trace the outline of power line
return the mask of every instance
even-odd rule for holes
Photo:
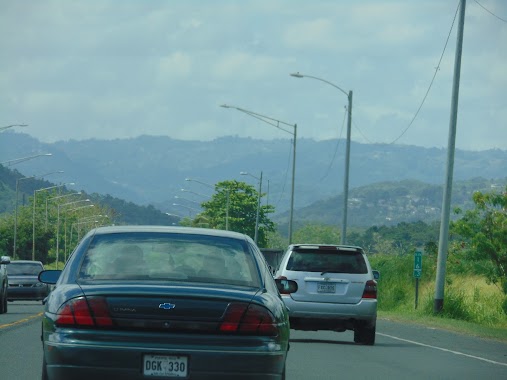
[[[408,130],[411,127],[423,106],[428,95],[431,89],[437,74],[440,68],[441,63],[448,44],[453,27],[458,13],[459,7],[459,2],[457,7],[455,15],[450,28],[449,33],[444,46],[441,56],[432,79],[420,105],[412,119],[408,125],[402,133],[394,140],[388,144],[393,144],[397,142]]]
[[[507,23],[507,20],[500,17],[495,14],[491,11],[489,10],[476,0],[475,1],[476,3],[487,12],[491,14],[491,15],[504,22]]]
[[[287,180],[288,173],[290,169],[290,164],[292,153],[293,145],[291,142],[290,147],[288,158],[287,168],[285,173],[283,182],[282,183],[282,187],[278,201],[276,202],[274,206],[277,207],[279,203],[280,203],[283,196],[284,195],[285,187]]]
[[[320,180],[324,180],[329,175],[331,168],[332,167],[338,150],[344,128],[347,112],[344,112],[344,116],[342,121],[342,125],[340,131],[339,137],[338,137],[333,156],[332,158],[325,174]],[[347,107],[345,105],[344,110],[347,111]]]
[[[366,140],[367,143],[372,144],[374,143],[366,137],[366,136],[356,124],[354,119],[353,121],[352,119],[352,123],[354,126],[365,140]]]

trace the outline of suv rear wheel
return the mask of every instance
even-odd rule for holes
[[[354,342],[359,344],[368,345],[374,345],[375,341],[376,329],[376,325],[371,326],[364,324],[358,324],[354,329]]]

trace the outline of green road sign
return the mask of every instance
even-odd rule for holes
[[[414,264],[413,277],[415,278],[419,278],[421,277],[422,269],[422,252],[420,251],[416,251],[415,253],[414,260]]]

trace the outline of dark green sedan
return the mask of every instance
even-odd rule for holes
[[[275,282],[260,251],[250,237],[235,232],[181,227],[125,226],[121,227],[100,227],[89,232],[78,245],[62,271],[43,271],[38,278],[43,282],[56,285],[46,301],[42,327],[43,357],[42,379],[241,379],[284,379],[290,332],[287,311],[279,292],[295,284]]]

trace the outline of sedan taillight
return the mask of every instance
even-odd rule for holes
[[[377,297],[377,285],[376,281],[372,280],[368,280],[365,285],[365,287],[363,293],[362,298],[371,299],[376,299]]]
[[[240,303],[233,303],[228,306],[224,318],[219,327],[219,331],[226,333],[239,333],[272,336],[277,335],[277,326],[271,313],[264,307],[257,305],[251,305]]]
[[[64,327],[107,327],[113,325],[106,300],[101,297],[92,297],[88,298],[80,297],[71,300],[62,305],[58,311],[55,323],[57,326]]]

